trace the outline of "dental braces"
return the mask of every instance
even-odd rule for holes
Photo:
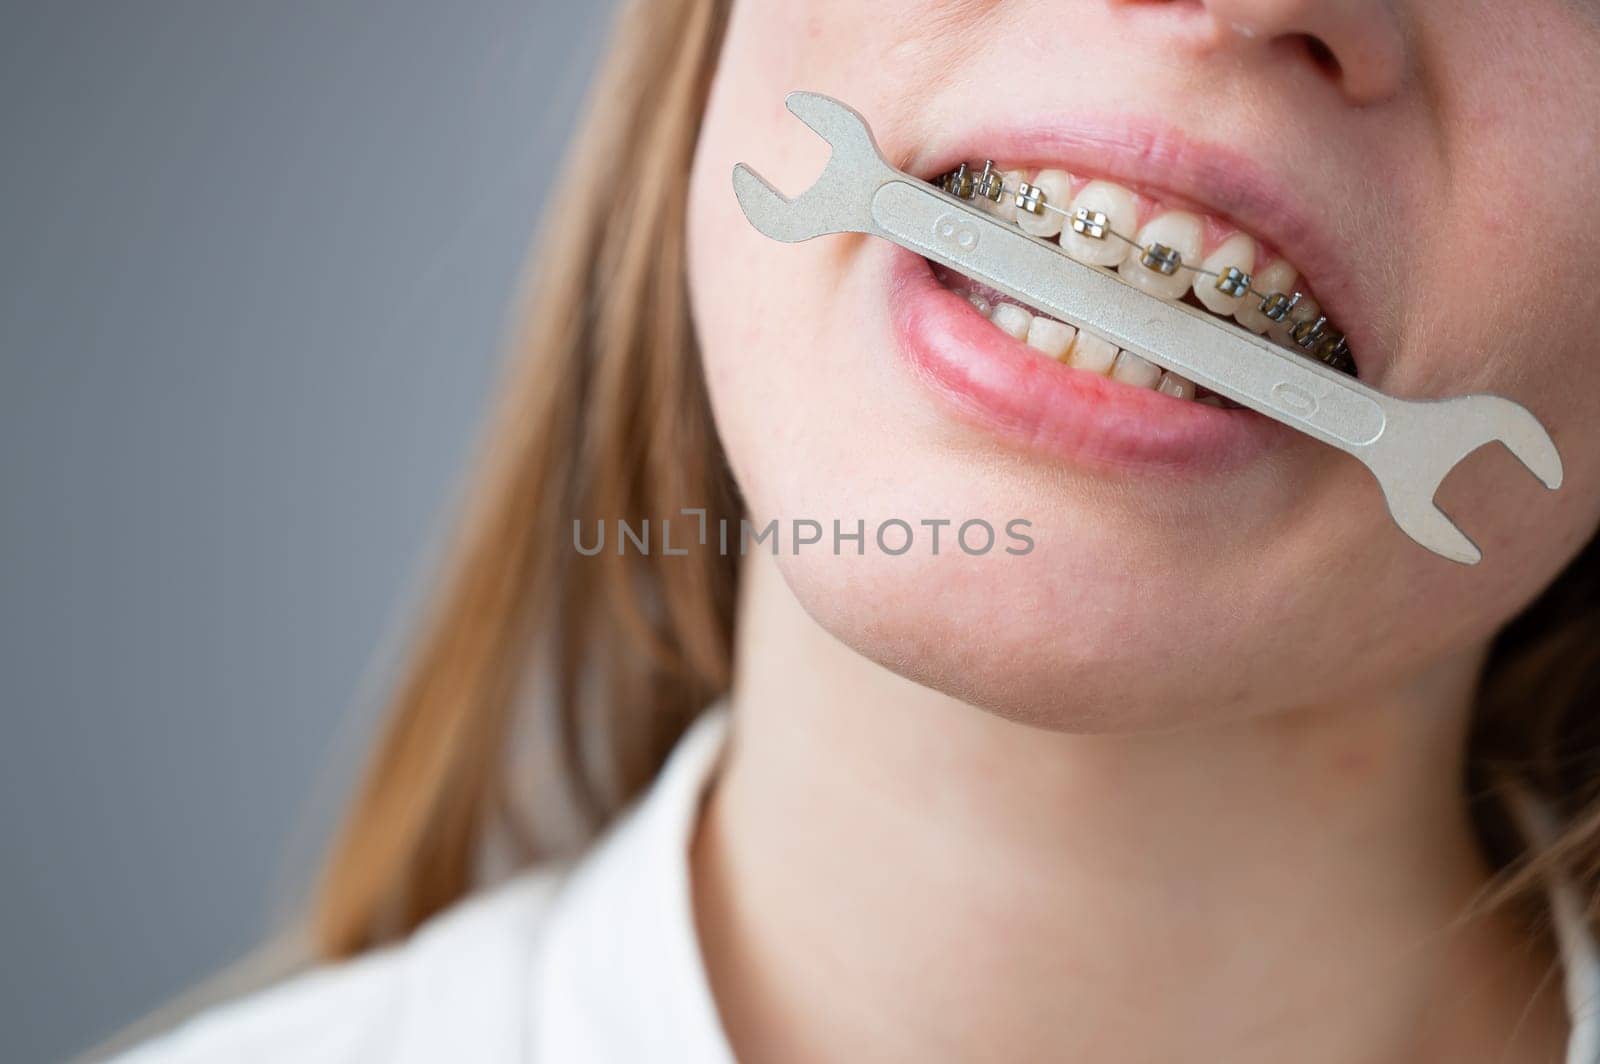
[[[1024,181],[1009,186],[992,160],[986,160],[981,171],[975,172],[965,163],[933,182],[949,194],[968,201],[981,197],[1000,205],[1009,195],[1018,211],[1039,216],[1047,211],[1061,215],[1074,233],[1094,241],[1115,238],[1140,251],[1139,263],[1146,268],[1168,277],[1183,269],[1211,279],[1214,287],[1226,297],[1257,297],[1259,313],[1274,323],[1290,322],[1289,338],[1304,353],[1343,373],[1354,374],[1355,368],[1345,336],[1323,314],[1290,320],[1291,316],[1306,298],[1302,292],[1261,291],[1253,287],[1253,275],[1231,266],[1219,272],[1184,262],[1180,250],[1155,241],[1145,245],[1113,228],[1106,213],[1082,207],[1068,210],[1050,202],[1044,189]]]

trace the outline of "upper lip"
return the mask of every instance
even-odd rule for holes
[[[1057,167],[1082,176],[1103,177],[1166,201],[1180,201],[1227,220],[1275,248],[1299,270],[1330,320],[1343,329],[1366,377],[1383,357],[1361,311],[1349,250],[1326,220],[1335,212],[1311,209],[1290,175],[1278,174],[1240,150],[1201,139],[1165,123],[1134,117],[1068,118],[1013,121],[958,129],[910,158],[907,170],[930,179],[962,163],[992,158],[1009,167]]]

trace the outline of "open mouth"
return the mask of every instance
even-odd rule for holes
[[[1102,178],[1078,177],[1060,169],[1004,169],[987,162],[981,174],[964,167],[937,180],[944,188],[1035,237],[1056,244],[1075,261],[1116,271],[1125,282],[1159,300],[1185,303],[1272,340],[1290,352],[1315,358],[1352,374],[1356,366],[1342,335],[1327,320],[1316,297],[1294,264],[1264,241],[1225,218]],[[1181,400],[1222,407],[1239,405],[1076,326],[1047,316],[975,280],[935,264],[934,275],[941,285],[963,296],[996,329],[1048,358],[1072,369]]]

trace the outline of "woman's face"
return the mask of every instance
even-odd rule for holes
[[[1467,659],[1593,535],[1600,509],[1600,466],[1589,432],[1600,412],[1600,286],[1600,213],[1591,206],[1599,160],[1600,2],[1573,0],[1387,2],[926,0],[735,5],[691,178],[690,261],[693,301],[716,418],[755,527],[780,521],[779,567],[804,608],[848,646],[920,682],[1004,714],[1063,727],[1130,728],[1360,696],[1369,686],[1417,683],[1439,663]],[[1065,332],[1040,325],[1030,347],[1017,311],[987,319],[917,258],[879,239],[840,235],[787,246],[758,235],[736,207],[729,172],[743,160],[791,195],[811,184],[828,151],[782,104],[794,88],[829,93],[863,113],[892,164],[929,179],[966,160],[1042,176],[1057,203],[1084,197],[1134,229],[1218,264],[1245,255],[1256,274],[1309,292],[1347,335],[1362,380],[1405,398],[1496,392],[1526,404],[1547,426],[1565,458],[1566,485],[1550,494],[1499,447],[1475,454],[1443,486],[1437,499],[1485,552],[1481,566],[1460,566],[1426,552],[1394,527],[1374,479],[1356,460],[1249,413],[1154,391],[1150,368],[1076,340],[1058,362]],[[955,540],[960,524],[976,518],[997,530],[992,549],[968,555]],[[875,532],[893,518],[912,526],[911,550],[887,554]],[[794,548],[793,521],[819,522],[823,540]],[[833,543],[833,521],[866,537]],[[907,537],[892,525],[884,542],[898,551]],[[1005,529],[1020,518],[1032,551]],[[976,552],[987,538],[973,525],[966,543]]]

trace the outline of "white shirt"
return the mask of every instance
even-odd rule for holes
[[[312,1064],[471,1062],[478,1064],[612,1064],[651,1061],[733,1062],[707,983],[695,933],[688,876],[688,850],[700,802],[725,740],[726,713],[705,714],[677,746],[643,803],[631,810],[573,868],[533,871],[492,892],[463,902],[426,923],[402,943],[308,975],[201,1016],[124,1058],[129,1064],[188,1064],[255,1061]]]
[[[666,1061],[730,1064],[734,1059],[719,1022],[699,951],[690,895],[688,852],[702,797],[726,739],[726,712],[705,714],[681,741],[642,804],[627,813],[575,867],[535,870],[488,894],[466,900],[420,927],[406,942],[306,975],[198,1018],[123,1058],[129,1064],[198,1064],[202,1062],[294,1061],[298,1064],[429,1064],[455,1060],[484,1064],[607,1064]],[[1595,995],[1600,984],[1600,962],[1573,897],[1557,892],[1554,899],[1574,1023],[1568,1064],[1600,1064]]]

